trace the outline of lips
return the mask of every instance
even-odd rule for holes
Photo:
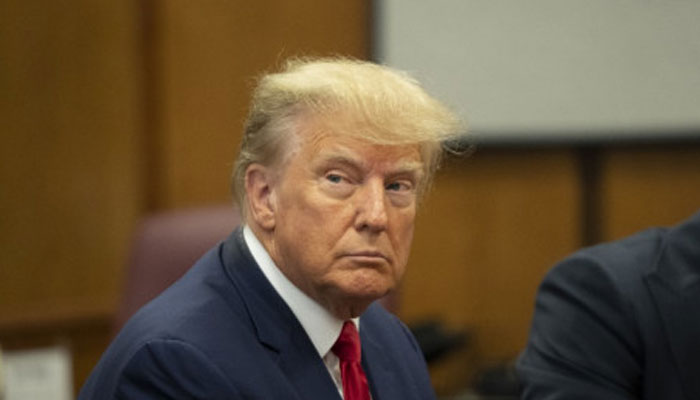
[[[385,262],[390,262],[390,258],[378,251],[370,250],[366,250],[364,251],[356,251],[350,252],[343,254],[343,258],[344,257],[350,258],[357,261],[370,263]]]

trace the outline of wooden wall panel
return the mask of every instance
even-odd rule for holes
[[[84,342],[74,326],[104,325],[111,315],[117,300],[130,232],[142,203],[142,185],[140,176],[142,121],[138,47],[139,33],[137,4],[133,2],[95,2],[88,0],[72,0],[67,2],[39,1],[2,1],[0,5],[0,112],[2,143],[0,151],[0,345],[12,348],[14,336],[24,338],[35,345],[68,337],[76,364],[76,383],[84,378],[87,364],[94,364],[101,351],[83,343],[103,343],[102,330]]]
[[[578,166],[575,152],[567,150],[501,150],[485,148],[469,159],[453,163],[439,174],[433,190],[419,212],[413,250],[408,269],[401,291],[401,315],[408,322],[436,316],[453,329],[470,329],[474,332],[472,363],[482,364],[512,358],[521,350],[525,344],[533,308],[535,291],[544,273],[559,259],[580,246],[581,223],[580,219],[581,195],[578,180]],[[458,384],[463,384],[465,377],[460,375],[473,368],[465,358],[452,368]],[[450,386],[449,377],[439,371],[437,384]]]
[[[138,170],[140,151],[139,83],[136,60],[135,9],[130,2],[96,3],[86,0],[73,0],[69,6],[53,2],[14,2],[4,5],[0,15],[1,88],[3,102],[1,112],[3,144],[0,148],[2,225],[0,232],[0,315],[3,320],[32,318],[55,313],[61,315],[74,311],[109,312],[113,308],[131,224],[140,206],[140,186]]]
[[[672,225],[688,217],[700,208],[700,143],[684,145],[674,145],[619,148],[609,148],[603,152],[601,167],[601,240],[611,240],[620,238],[649,227],[663,225]]]
[[[200,204],[225,202],[230,200],[229,180],[232,164],[237,152],[244,117],[246,113],[254,76],[272,68],[286,57],[297,55],[320,55],[339,54],[365,58],[368,53],[368,2],[336,0],[262,1],[197,1],[178,0],[159,2],[154,16],[155,76],[154,97],[160,104],[156,114],[156,141],[152,147],[156,161],[153,177],[153,208],[173,208]]]

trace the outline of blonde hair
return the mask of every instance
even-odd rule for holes
[[[420,144],[426,175],[424,187],[428,185],[440,163],[445,144],[454,142],[464,131],[459,119],[441,103],[426,93],[417,81],[404,72],[374,63],[345,58],[323,58],[319,59],[293,59],[286,62],[280,72],[263,75],[253,93],[239,154],[232,177],[232,184],[238,203],[245,217],[245,176],[248,166],[254,163],[270,165],[284,160],[290,137],[298,130],[299,114],[318,116],[331,128],[341,121],[352,121],[367,129],[338,132],[344,135],[353,136],[381,145]]]

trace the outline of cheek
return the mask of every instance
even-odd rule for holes
[[[326,212],[316,207],[305,207],[299,204],[293,212],[286,214],[285,223],[280,227],[284,233],[284,239],[287,244],[288,252],[294,254],[295,258],[301,261],[312,275],[320,273],[329,262],[333,253],[334,246],[342,234],[342,230],[336,214]]]
[[[400,223],[397,223],[393,239],[394,251],[395,249],[397,260],[397,265],[398,273],[402,274],[409,257],[414,231],[414,224],[412,216],[402,219]]]
[[[405,247],[410,247],[413,238],[414,226],[414,222],[415,212],[408,211],[399,215],[396,220],[397,221],[396,228],[397,234],[400,240]]]

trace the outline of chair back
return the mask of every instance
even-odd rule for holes
[[[227,237],[240,222],[240,217],[236,208],[230,205],[179,210],[160,213],[148,216],[139,225],[133,238],[132,247],[127,269],[122,301],[113,323],[113,332],[116,334],[127,320],[140,308],[176,281],[208,250]]]

